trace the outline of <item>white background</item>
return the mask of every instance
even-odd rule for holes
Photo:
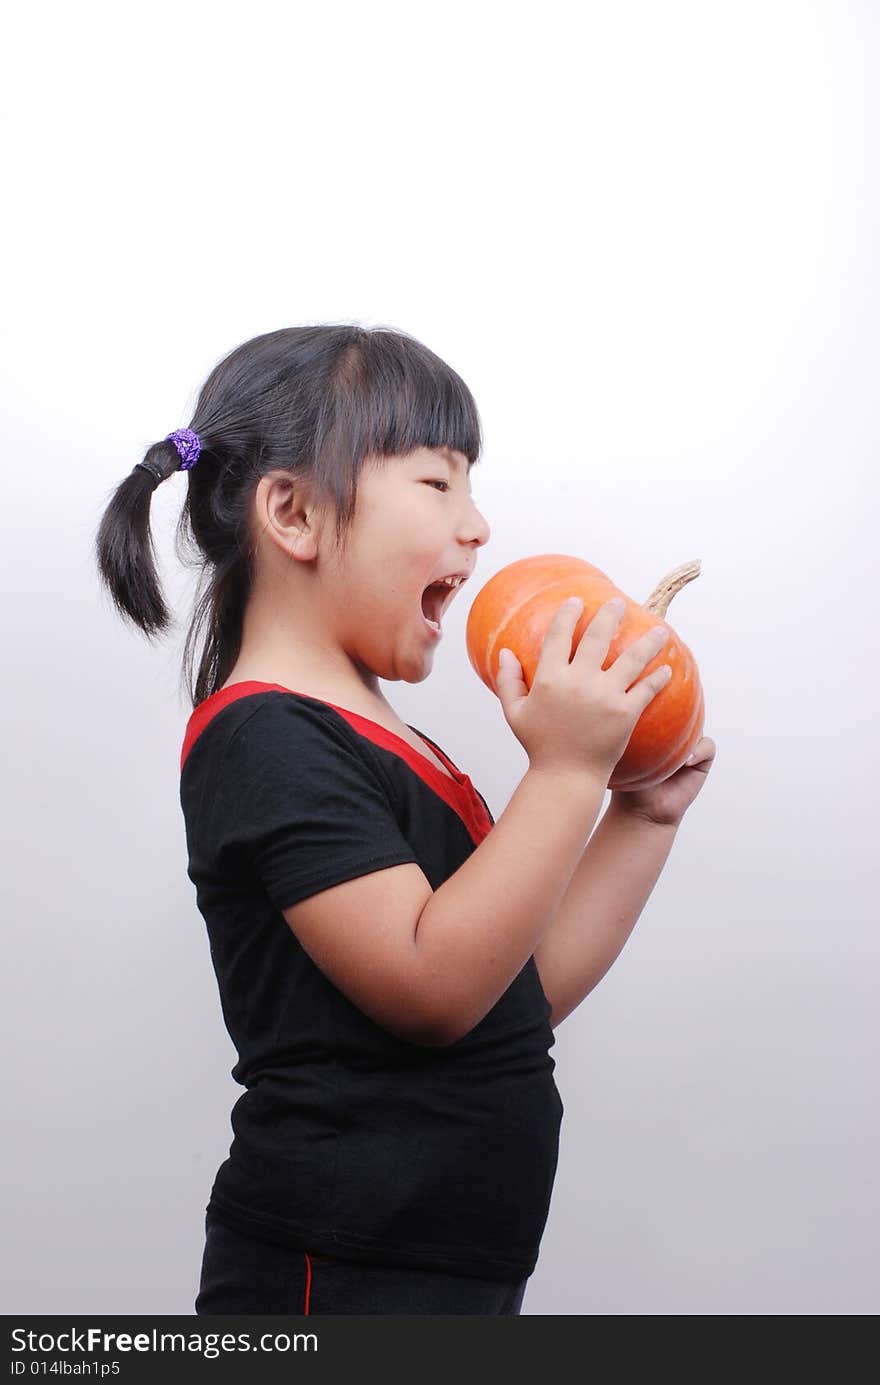
[[[699,557],[703,574],[677,597],[668,619],[698,659],[718,759],[626,948],[598,988],[558,1029],[553,1054],[565,1111],[554,1200],[524,1314],[869,1314],[878,1312],[877,919],[877,590],[878,6],[853,0],[539,4],[176,4],[140,8],[88,3],[20,8],[8,22],[0,92],[6,188],[2,362],[6,399],[2,560],[5,675],[3,836],[5,1313],[192,1313],[210,1182],[228,1151],[235,1054],[223,1025],[204,927],[187,874],[177,763],[188,714],[179,671],[192,587],[172,548],[186,477],[174,475],[153,499],[154,533],[176,630],[154,646],[118,619],[97,580],[93,536],[111,492],[151,442],[188,423],[199,385],[220,355],[254,334],[310,320],[390,325],[418,336],[466,378],[480,407],[486,442],[472,488],[493,530],[477,578],[533,552],[584,556],[640,601],[671,566]],[[429,681],[383,687],[401,715],[437,739],[500,814],[528,761],[466,657],[463,627],[479,581],[453,605]]]

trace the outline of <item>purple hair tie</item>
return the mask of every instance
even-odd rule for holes
[[[166,436],[165,440],[172,440],[181,458],[180,469],[185,470],[190,469],[195,466],[201,451],[201,442],[197,433],[189,428],[182,428],[174,431]]]

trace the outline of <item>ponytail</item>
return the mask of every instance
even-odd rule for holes
[[[150,638],[168,628],[171,617],[163,597],[157,574],[153,538],[150,527],[150,518],[152,495],[158,484],[181,467],[181,458],[174,443],[167,439],[150,447],[143,458],[117,487],[100,522],[96,538],[96,556],[99,574],[119,613],[129,619]]]

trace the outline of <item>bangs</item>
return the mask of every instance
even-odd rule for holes
[[[372,453],[378,456],[404,455],[420,447],[446,447],[464,454],[471,465],[477,461],[482,443],[479,415],[472,394],[459,375],[421,343],[400,334],[372,332],[364,343],[361,367],[351,398],[360,404],[361,431],[354,441],[353,455],[359,460]]]
[[[357,340],[348,342],[335,361],[324,411],[317,430],[315,465],[317,475],[334,497],[341,524],[352,515],[358,474],[366,459],[405,455],[420,447],[447,447],[466,455],[469,465],[478,461],[483,440],[477,405],[467,385],[455,371],[420,342],[400,332],[379,328],[359,330]]]

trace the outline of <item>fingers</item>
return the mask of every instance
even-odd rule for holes
[[[604,661],[608,648],[625,612],[625,602],[619,598],[613,598],[599,607],[586,629],[578,646],[579,651],[586,640],[585,651],[593,659],[600,650],[602,655],[600,663]]]
[[[636,686],[642,693],[646,705],[666,686],[672,675],[671,665],[664,664],[647,676],[639,681]]]
[[[607,675],[615,678],[628,690],[647,666],[661,652],[670,639],[672,633],[663,625],[657,625],[645,632],[622,652],[606,671]],[[616,598],[603,604],[596,613],[578,646],[578,653],[583,645],[585,656],[592,662],[598,659],[600,666],[604,665],[610,644],[618,630],[626,606]],[[668,682],[672,671],[670,665],[663,665],[637,684],[650,699]]]
[[[624,687],[628,687],[657,656],[670,641],[670,632],[664,626],[656,626],[647,631],[624,650],[620,654],[607,672],[622,681]],[[668,664],[652,671],[651,677],[661,674],[663,669],[672,670]],[[663,681],[667,680],[669,674],[663,674]]]
[[[690,766],[698,763],[708,769],[715,757],[716,751],[716,745],[712,739],[704,736],[696,745],[685,763]]]
[[[599,607],[579,642],[575,657],[579,662],[586,663],[603,668],[607,657],[609,648],[617,633],[627,605],[621,598],[613,598]],[[658,652],[656,647],[638,667],[643,668],[645,663]],[[611,669],[618,668],[619,659],[611,665]],[[635,675],[631,674],[627,682],[632,682]],[[631,648],[638,648],[638,640]]]
[[[508,701],[525,694],[527,690],[519,661],[511,650],[504,648],[499,653],[498,669],[496,679],[496,692],[505,710]]]
[[[582,635],[572,660],[580,659],[602,667],[626,609],[626,603],[619,598],[612,598],[599,607]],[[669,641],[671,632],[662,624],[651,628],[619,655],[606,672],[615,674],[626,689],[633,684],[643,670],[660,652]],[[583,612],[583,601],[573,596],[562,603],[555,614],[545,634],[539,664],[545,659],[554,662],[563,658],[569,663],[574,630]],[[664,665],[639,684],[652,696],[663,687],[671,675],[671,666]]]
[[[546,631],[541,648],[536,676],[542,664],[555,663],[564,659],[568,664],[571,654],[571,648],[574,631],[583,611],[583,602],[580,598],[572,597],[563,602],[557,610]]]

